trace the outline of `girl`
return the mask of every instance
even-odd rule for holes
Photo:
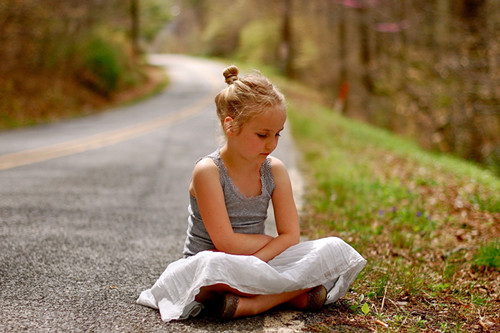
[[[280,160],[270,155],[276,147],[286,119],[285,97],[261,74],[251,74],[239,79],[237,66],[230,66],[223,71],[228,86],[215,97],[217,112],[226,140],[221,148],[196,162],[189,190],[190,200],[187,236],[184,248],[184,258],[170,264],[152,288],[141,293],[137,303],[159,309],[163,320],[183,319],[198,314],[203,307],[214,309],[219,317],[226,320],[232,318],[259,314],[277,305],[285,303],[295,308],[306,310],[318,310],[326,303],[331,303],[344,295],[366,262],[354,249],[340,239],[332,237],[300,243],[299,219],[293,197],[291,184],[286,168]],[[269,201],[272,201],[278,236],[272,237],[263,233]]]

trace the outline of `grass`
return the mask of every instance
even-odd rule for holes
[[[494,268],[492,269],[500,270],[500,242],[498,238],[488,243],[484,244],[478,249],[477,253],[474,258],[474,264],[477,268],[481,269],[483,267]]]
[[[425,151],[412,142],[383,130],[343,117],[309,100],[306,94],[297,92],[297,88],[288,89],[285,83],[285,92],[290,99],[289,118],[294,136],[303,156],[302,168],[309,185],[303,217],[303,233],[311,238],[335,235],[349,242],[369,261],[345,298],[322,313],[322,321],[307,328],[311,331],[330,332],[355,321],[358,329],[401,332],[480,332],[486,329],[493,331],[500,329],[500,276],[499,272],[500,200],[500,179],[478,166],[451,156]]]

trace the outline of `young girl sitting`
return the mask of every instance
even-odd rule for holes
[[[196,162],[189,190],[190,200],[187,236],[184,248],[184,258],[170,264],[151,289],[142,292],[138,300],[140,304],[160,309],[162,320],[167,321],[195,316],[205,307],[215,311],[224,320],[261,313],[281,304],[304,310],[317,310],[327,303],[332,303],[344,295],[366,262],[353,248],[339,238],[331,237],[299,243],[300,234],[298,213],[294,202],[291,183],[285,166],[280,160],[270,155],[276,147],[286,119],[285,98],[266,78],[258,73],[239,78],[237,66],[230,66],[223,71],[228,86],[215,97],[217,112],[226,140],[223,147]],[[278,236],[274,237],[265,234],[264,225],[270,200],[272,202]]]

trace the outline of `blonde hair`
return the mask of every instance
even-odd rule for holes
[[[282,93],[264,76],[260,72],[255,72],[242,77],[238,77],[239,71],[237,67],[233,65],[226,68],[223,72],[224,78],[228,86],[217,94],[215,98],[215,102],[217,109],[217,114],[224,130],[224,121],[229,115],[233,120],[232,130],[239,132],[244,123],[259,114],[263,112],[270,107],[282,107],[284,111],[286,110],[285,99]]]

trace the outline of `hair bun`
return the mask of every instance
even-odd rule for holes
[[[225,78],[225,82],[229,85],[231,85],[234,81],[238,80],[238,76],[239,72],[238,68],[234,65],[232,65],[228,67],[223,71],[223,74]]]

